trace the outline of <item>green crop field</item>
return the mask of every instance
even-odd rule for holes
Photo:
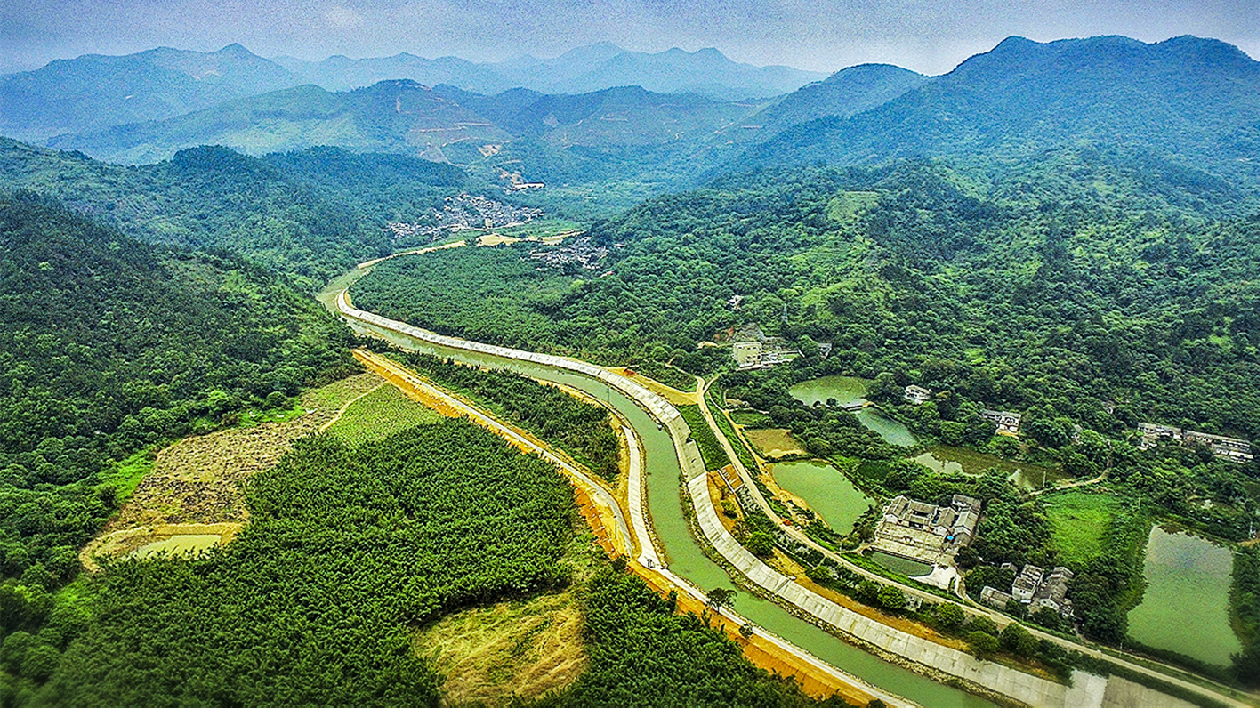
[[[440,418],[439,414],[408,398],[394,385],[383,385],[351,404],[339,420],[329,427],[328,432],[346,442],[353,444],[381,440],[394,433],[415,425],[434,422]]]

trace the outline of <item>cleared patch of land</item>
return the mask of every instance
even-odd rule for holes
[[[1120,502],[1110,495],[1078,493],[1052,494],[1044,498],[1045,508],[1051,524],[1052,536],[1051,544],[1061,560],[1070,565],[1083,565],[1101,553],[1103,535]]]
[[[158,452],[151,466],[145,455],[121,463],[118,473],[120,491],[125,492],[137,476],[144,475],[117,514],[96,537],[81,550],[79,555],[86,568],[96,568],[95,556],[117,556],[179,536],[219,535],[222,543],[230,541],[248,519],[242,488],[243,482],[257,472],[274,466],[292,447],[293,441],[324,429],[352,401],[382,385],[384,380],[370,373],[347,378],[306,394],[302,398],[303,415],[283,422],[266,422],[250,427],[225,429],[208,435],[185,438]]]
[[[415,425],[431,423],[440,419],[440,415],[419,403],[410,399],[394,385],[382,384],[372,391],[350,403],[339,418],[326,429],[329,433],[349,443],[357,445],[363,442],[381,440],[392,434]]]
[[[432,658],[444,680],[442,691],[444,705],[507,705],[516,700],[529,700],[572,683],[585,670],[588,660],[582,635],[584,619],[581,597],[594,565],[594,554],[601,553],[588,532],[580,532],[565,558],[575,570],[573,583],[563,591],[526,600],[502,602],[449,615],[417,632],[413,644],[418,652]]]
[[[746,429],[742,432],[748,440],[757,450],[758,454],[767,459],[780,459],[785,457],[802,456],[807,456],[808,452],[801,445],[786,429]]]

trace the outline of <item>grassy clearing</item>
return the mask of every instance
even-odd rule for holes
[[[130,499],[136,488],[145,476],[153,470],[156,462],[156,449],[150,447],[135,453],[120,462],[116,463],[113,469],[101,474],[100,488],[112,488],[115,494],[115,498],[120,504]]]
[[[732,411],[731,415],[735,422],[740,425],[749,428],[768,428],[773,426],[773,421],[767,416],[755,411],[745,410]]]
[[[351,444],[380,440],[394,433],[416,425],[432,423],[440,418],[439,414],[408,398],[395,386],[387,384],[379,387],[351,404],[339,419],[328,428],[329,433]]]
[[[1043,501],[1051,524],[1052,534],[1051,544],[1061,560],[1071,566],[1079,567],[1101,553],[1103,537],[1115,512],[1122,504],[1109,495],[1070,492],[1047,496]]]
[[[582,632],[584,619],[582,599],[594,568],[597,550],[588,531],[581,530],[564,558],[574,570],[573,582],[563,591],[525,600],[507,601],[470,609],[445,617],[416,633],[413,644],[417,652],[431,658],[443,679],[443,705],[508,705],[514,700],[527,701],[567,685],[579,677],[589,664]]]
[[[705,463],[707,470],[718,470],[731,463],[729,458],[704,418],[698,406],[678,406],[678,410],[682,413],[684,419],[691,430],[692,437],[696,442]]]

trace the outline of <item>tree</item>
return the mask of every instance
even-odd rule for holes
[[[1037,640],[1024,628],[1016,622],[1011,622],[1002,631],[998,637],[1002,648],[1011,653],[1023,656],[1027,656],[1036,650]]]
[[[975,656],[979,658],[988,658],[997,652],[1000,646],[997,638],[988,632],[982,631],[972,631],[967,634],[967,640]]]
[[[711,590],[707,593],[708,602],[715,610],[719,610],[723,607],[731,607],[736,596],[736,592],[726,588],[718,587]]]
[[[880,606],[885,609],[894,612],[903,612],[908,606],[908,601],[904,593],[899,589],[890,585],[883,585],[879,590],[877,594],[877,600]]]
[[[965,618],[965,614],[962,608],[958,605],[952,602],[946,602],[939,605],[935,608],[935,613],[938,626],[943,630],[949,632],[955,631],[962,626]]]

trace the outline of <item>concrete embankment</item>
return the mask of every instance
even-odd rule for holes
[[[677,450],[696,520],[708,543],[732,566],[758,587],[861,645],[867,646],[927,668],[938,675],[951,676],[1019,702],[1037,706],[1102,706],[1112,704],[1107,698],[1113,692],[1107,679],[1077,672],[1072,688],[992,662],[980,660],[968,654],[898,630],[851,611],[811,591],[769,567],[743,548],[721,525],[707,488],[704,466],[686,423],[674,407],[646,387],[586,362],[448,337],[353,308],[345,291],[337,299],[338,308],[348,317],[437,345],[573,371],[601,381],[637,402],[668,430]],[[653,572],[694,600],[704,601],[704,594],[662,566],[648,533],[648,523],[642,505],[642,487],[638,473],[631,476],[631,522],[641,550],[636,564]],[[768,638],[781,650],[816,668],[826,667],[836,675],[844,674],[771,634]],[[852,687],[860,687],[889,704],[906,705],[905,701],[849,676]],[[1141,690],[1151,705],[1190,705],[1149,689]],[[725,609],[722,614],[736,623],[743,619]]]

